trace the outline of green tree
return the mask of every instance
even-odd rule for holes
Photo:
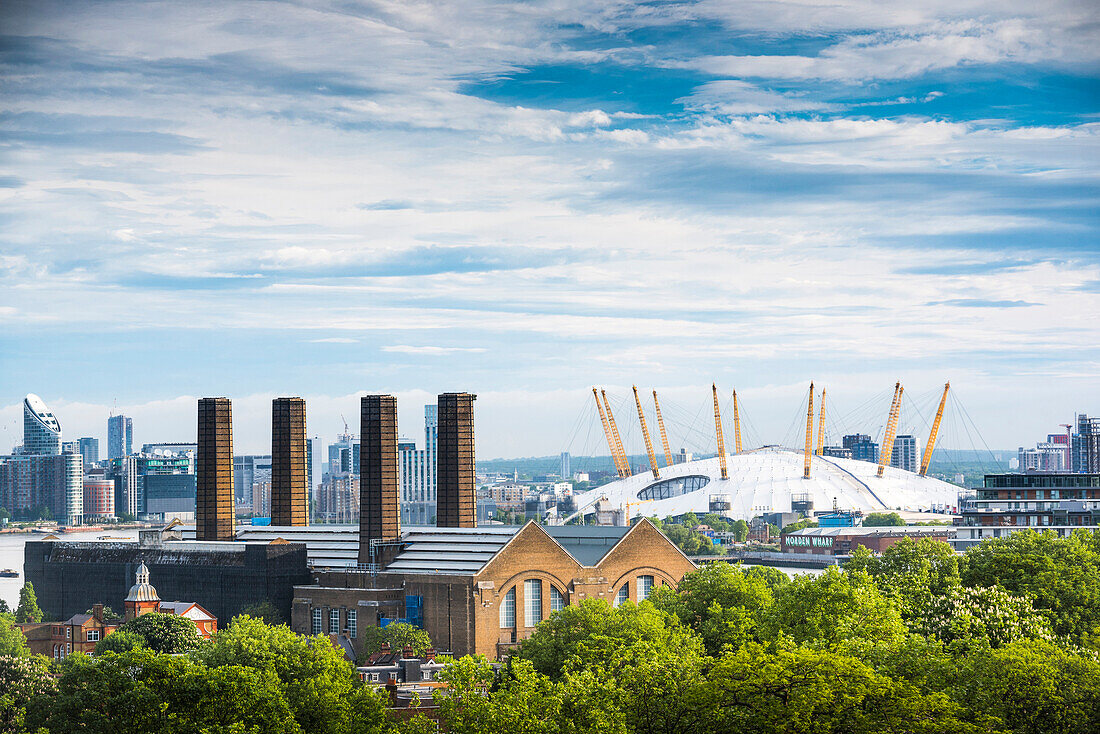
[[[1012,594],[1032,598],[1035,608],[1048,614],[1055,634],[1067,637],[1078,644],[1100,650],[1100,532],[1076,531],[1067,539],[1052,531],[1038,532],[1026,530],[1001,538],[989,539],[967,550],[961,572],[962,584],[969,587],[1001,586]]]
[[[1040,639],[1014,642],[994,650],[983,650],[960,661],[961,669],[955,694],[958,700],[974,710],[1003,721],[1006,729],[1025,734],[1071,734],[1100,731],[1100,664],[1095,654],[1081,655]]]
[[[600,668],[606,670],[613,653],[630,647],[654,653],[662,649],[671,649],[683,654],[702,651],[701,641],[688,629],[679,624],[677,618],[658,609],[647,601],[639,605],[628,602],[615,609],[600,599],[586,599],[575,605],[570,605],[555,613],[537,627],[534,633],[520,644],[515,657],[530,661],[537,672],[557,679],[567,667],[571,669]]]
[[[967,588],[955,587],[943,596],[935,597],[910,626],[920,634],[947,642],[958,640],[970,641],[981,640],[984,644],[995,647],[1022,639],[1052,639],[1051,627],[1044,616],[1033,609],[1029,599],[1014,596],[1001,588]]]
[[[145,639],[141,634],[130,630],[119,629],[102,638],[95,646],[95,655],[101,655],[107,652],[121,653],[140,648],[147,647]]]
[[[50,673],[46,659],[41,656],[22,655],[18,656],[3,654],[0,658],[0,732],[25,732],[26,707],[32,700],[47,699],[56,692],[56,682]]]
[[[894,603],[882,594],[869,575],[860,571],[843,572],[835,567],[830,567],[819,576],[799,575],[774,592],[774,602],[765,616],[765,625],[773,638],[786,634],[798,642],[816,641],[832,646],[851,639],[898,640],[905,634],[906,628]]]
[[[718,734],[748,732],[764,734],[794,732],[842,732],[853,734],[888,732],[984,732],[990,730],[990,720],[978,725],[967,722],[962,707],[941,693],[924,694],[915,686],[880,675],[863,662],[843,654],[782,644],[772,650],[753,644],[725,655],[716,662],[708,677],[711,690],[710,719],[707,730]]]
[[[194,732],[268,734],[299,734],[302,730],[293,717],[276,678],[239,665],[211,669],[184,656],[158,654],[148,649],[140,649],[121,654],[109,653],[94,660],[82,654],[70,655],[63,663],[57,694],[52,700],[32,701],[28,708],[28,723],[45,727],[51,732],[87,732],[91,734],[144,734],[148,732],[163,732],[167,734],[189,734]]]
[[[103,618],[106,619],[112,619],[120,617],[110,607],[105,605],[102,610]],[[88,609],[84,614],[93,615],[93,609]]]
[[[256,670],[277,680],[293,715],[303,731],[319,734],[341,734],[358,725],[362,731],[374,731],[385,723],[384,704],[372,689],[361,685],[355,669],[325,636],[305,637],[297,635],[285,626],[271,626],[247,616],[239,616],[214,636],[213,644],[195,653],[197,658],[213,668],[238,665]]]
[[[658,587],[649,597],[657,608],[675,616],[680,622],[700,635],[709,654],[717,655],[726,649],[735,649],[748,641],[759,641],[758,629],[762,612],[772,605],[772,591],[763,579],[746,574],[741,566],[716,561],[686,575],[675,590],[668,587]]]
[[[781,533],[784,534],[792,533],[805,528],[818,527],[818,521],[811,519],[803,519],[785,526],[781,529]]]
[[[682,518],[682,525],[689,529],[693,528],[700,523],[696,515],[691,512],[687,512]]]
[[[864,527],[905,526],[906,522],[896,511],[889,513],[870,513],[862,519]]]
[[[394,622],[383,628],[370,626],[362,630],[364,654],[369,655],[380,651],[383,642],[388,644],[392,650],[400,652],[407,646],[411,647],[415,656],[422,657],[433,646],[430,636],[425,630],[410,624]]]
[[[260,603],[247,606],[241,610],[240,614],[246,615],[255,619],[259,619],[269,625],[276,625],[285,624],[285,620],[277,608],[269,601],[266,600]]]
[[[29,580],[23,586],[20,591],[19,602],[15,614],[15,621],[21,623],[35,623],[43,621],[43,614],[38,605],[33,585]]]
[[[738,519],[733,522],[731,526],[731,531],[734,535],[734,537],[737,542],[745,542],[749,531],[749,524],[743,519]]]
[[[170,614],[146,613],[120,626],[119,630],[136,634],[142,638],[146,647],[155,652],[172,654],[193,651],[204,643],[193,621],[188,618]]]
[[[26,638],[21,629],[17,627],[13,623],[11,615],[0,615],[0,655],[21,657],[31,655],[26,643]]]

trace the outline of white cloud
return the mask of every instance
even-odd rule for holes
[[[445,356],[455,354],[466,354],[483,353],[488,350],[481,348],[427,346],[393,345],[380,347],[382,352],[424,356]]]

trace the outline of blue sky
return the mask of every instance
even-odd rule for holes
[[[839,418],[887,391],[897,378],[922,395],[950,379],[989,446],[1031,444],[1079,411],[1100,412],[1100,94],[1096,12],[1089,1],[1021,2],[555,2],[4,3],[0,14],[0,451],[19,440],[22,394],[36,391],[60,415],[68,436],[101,435],[112,406],[133,415],[138,441],[174,440],[194,432],[194,397],[216,394],[235,398],[238,451],[264,451],[271,396],[297,393],[310,399],[310,433],[331,437],[363,392],[397,392],[405,434],[419,435],[420,405],[438,391],[469,390],[479,393],[479,455],[491,457],[602,449],[575,439],[596,383],[625,400],[631,384],[662,390],[689,415],[707,401],[710,382],[738,391],[764,441],[781,441],[810,379],[828,386],[841,431],[875,428]]]

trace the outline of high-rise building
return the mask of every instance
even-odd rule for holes
[[[431,525],[436,515],[436,504],[437,496],[436,487],[438,440],[438,411],[436,405],[426,405],[424,413],[425,419],[425,449],[417,449],[413,441],[406,439],[400,440],[398,445],[401,510],[402,523],[406,525]]]
[[[272,455],[239,455],[233,457],[234,475],[234,491],[237,504],[249,504],[251,500],[253,484],[272,481]]]
[[[1087,472],[1096,473],[1100,472],[1100,418],[1090,418],[1084,414],[1079,414],[1077,418],[1076,431],[1072,437],[1071,447],[1072,459],[1072,471],[1077,472]]]
[[[919,472],[920,462],[919,439],[913,435],[904,434],[896,436],[891,453],[891,466],[911,472]]]
[[[359,563],[377,562],[371,548],[371,541],[395,541],[400,535],[400,520],[398,506],[397,407],[396,397],[392,395],[369,395],[361,398],[361,427],[360,436],[362,447],[360,473],[360,530]]]
[[[196,540],[231,541],[235,539],[234,527],[235,517],[232,440],[232,415],[231,402],[227,397],[203,398],[198,401],[198,434],[196,509]]]
[[[180,455],[164,452],[155,454],[134,454],[108,460],[104,466],[104,476],[114,482],[115,490],[115,512],[120,515],[129,515],[139,517],[147,512],[153,512],[147,508],[145,488],[147,477],[154,475],[188,475],[193,473],[194,459],[192,455]]]
[[[63,441],[61,444],[61,454],[75,454],[80,453],[79,448],[79,441]]]
[[[477,396],[469,393],[446,393],[438,395],[437,523],[438,527],[476,527],[475,457],[474,450],[474,420],[473,403]]]
[[[115,514],[114,509],[114,501],[115,497],[114,484],[111,480],[87,477],[83,481],[83,517],[88,518],[113,518]]]
[[[19,455],[0,457],[0,507],[6,508],[16,517],[26,516],[31,513],[38,515],[42,510],[48,510],[48,516],[63,524],[76,526],[82,522],[83,512],[83,461],[80,454],[69,454],[49,455]]]
[[[842,442],[843,448],[850,450],[853,459],[875,463],[879,462],[879,448],[878,444],[871,440],[870,436],[865,434],[851,434],[843,437]]]
[[[194,522],[196,509],[196,475],[188,473],[176,474],[150,474],[145,476],[143,481],[144,515],[157,517],[160,521],[168,521],[179,518],[182,522]]]
[[[26,455],[58,455],[62,454],[61,443],[61,436],[62,430],[58,420],[41,399],[36,394],[28,394],[24,401],[24,436],[22,453]]]
[[[572,475],[571,472],[571,458],[569,452],[561,452],[560,459],[559,476],[563,479],[570,479]]]
[[[82,456],[85,469],[90,467],[99,463],[99,443],[98,438],[87,437],[83,437],[78,440],[78,451]]]
[[[1061,472],[1065,470],[1065,452],[1064,447],[1051,443],[1046,442],[1037,444],[1035,448],[1018,447],[1018,472]]]
[[[304,526],[309,524],[307,463],[306,416],[305,401],[297,396],[273,399],[272,410],[272,442],[270,496],[271,524],[278,526]],[[254,516],[257,509],[253,506]]]
[[[133,451],[132,418],[122,415],[113,415],[108,418],[108,459],[112,459],[130,455]]]

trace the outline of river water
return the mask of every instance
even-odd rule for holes
[[[23,567],[24,559],[24,546],[27,540],[44,538],[45,533],[0,533],[0,569],[12,569],[18,571],[19,578],[0,578],[0,598],[6,601],[13,610],[18,603],[19,592],[25,580]],[[58,536],[66,540],[87,540],[106,535],[116,538],[136,539],[138,529],[122,529],[118,530],[104,529],[93,531],[64,533]]]

